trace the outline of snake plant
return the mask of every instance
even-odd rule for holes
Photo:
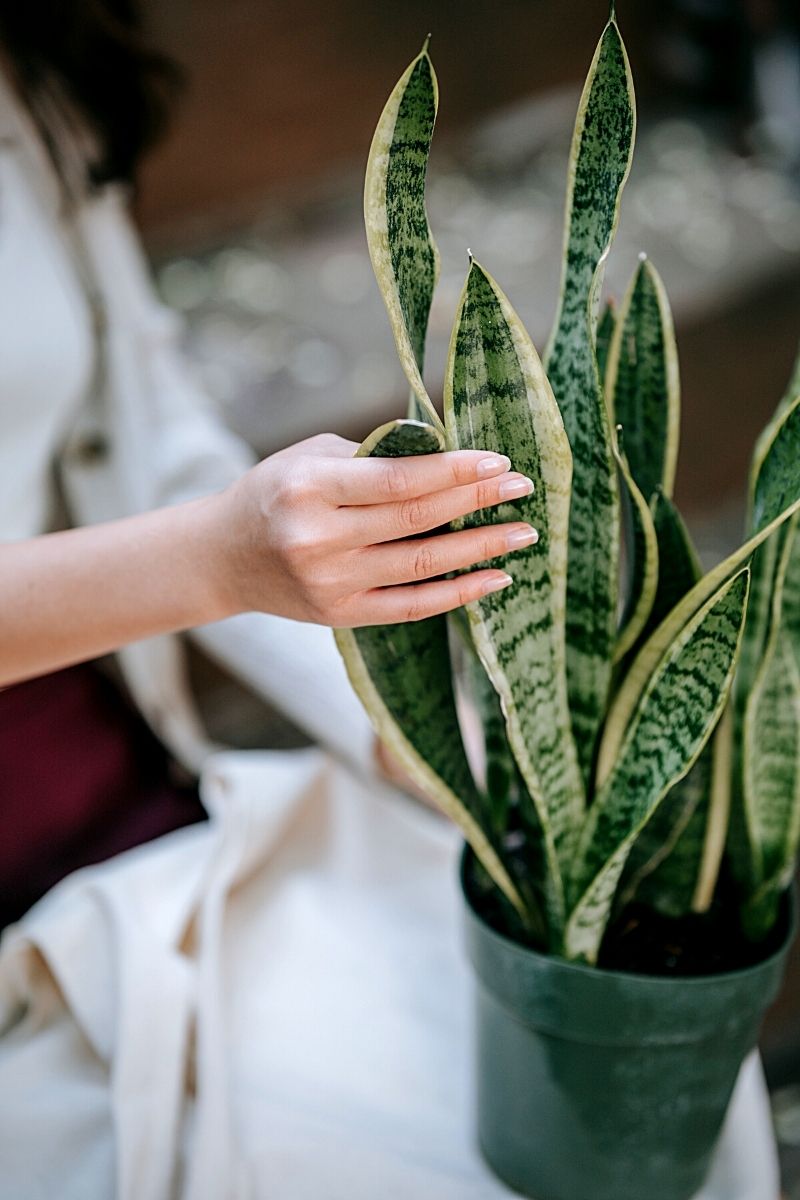
[[[515,585],[470,604],[458,614],[391,626],[335,631],[352,682],[381,736],[418,785],[458,824],[498,897],[524,934],[552,954],[595,964],[609,923],[633,901],[672,918],[710,908],[724,876],[731,918],[756,942],[769,932],[793,869],[800,831],[800,372],[757,445],[751,474],[746,541],[722,563],[704,575],[673,496],[679,432],[680,383],[673,323],[664,287],[654,266],[642,255],[619,310],[599,305],[605,263],[614,235],[634,145],[636,114],[630,65],[612,7],[580,100],[569,161],[562,280],[553,332],[542,360],[501,286],[472,256],[452,329],[441,419],[423,381],[425,338],[439,261],[425,206],[425,183],[439,90],[426,43],[392,91],[373,137],[366,174],[365,219],[369,251],[410,391],[408,416],[379,428],[358,450],[360,455],[399,456],[473,447],[501,452],[535,482],[533,495],[472,516],[464,524],[519,520],[535,525],[540,539],[507,561]],[[468,758],[459,721],[458,692],[477,710],[484,736],[482,769]]]

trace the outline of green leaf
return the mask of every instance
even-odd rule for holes
[[[564,612],[567,534],[572,461],[561,417],[533,345],[506,297],[487,273],[473,261],[463,291],[451,341],[445,385],[445,421],[450,448],[481,447],[509,455],[516,468],[534,480],[533,495],[469,517],[466,526],[520,520],[531,522],[539,532],[539,543],[517,552],[507,565],[515,585],[467,606],[475,645],[503,705],[511,747],[535,807],[544,840],[549,876],[549,917],[552,929],[559,931],[563,920],[562,869],[571,857],[584,806],[583,788],[569,722],[565,679]]]
[[[567,676],[573,727],[584,778],[588,776],[610,683],[612,651],[616,635],[619,550],[619,498],[608,416],[595,353],[596,313],[605,259],[617,226],[621,192],[630,169],[635,127],[633,86],[627,56],[616,24],[612,19],[602,34],[581,99],[573,138],[568,181],[564,259],[559,307],[545,364],[552,388],[563,416],[575,464],[569,533],[569,566],[567,590]]]
[[[429,227],[425,203],[425,177],[438,103],[438,87],[426,44],[406,70],[392,92],[380,118],[370,148],[365,181],[364,208],[368,247],[375,275],[387,309],[399,357],[411,388],[409,415],[443,428],[422,379],[426,333],[432,298],[439,271],[439,256]]]
[[[596,962],[613,897],[632,844],[674,784],[688,773],[706,744],[726,702],[735,667],[746,606],[749,571],[745,568],[715,592],[668,646],[639,701],[612,772],[587,813],[575,863],[573,893],[579,897],[568,920],[565,941],[565,956]]]
[[[658,490],[651,499],[650,506],[656,533],[658,548],[659,571],[657,588],[646,631],[651,632],[686,595],[702,576],[702,569],[697,554],[686,526],[674,502],[665,495],[663,491]]]
[[[635,272],[618,317],[614,336],[609,351],[605,388],[612,419],[622,426],[625,449],[635,481],[648,502],[659,487],[670,498],[673,489],[678,449],[680,421],[680,383],[673,322],[664,286],[656,270],[644,257]]]
[[[615,306],[610,298],[606,303],[601,314],[598,324],[595,342],[595,348],[599,377],[602,384],[605,378],[609,350],[616,323],[616,317]]]
[[[737,743],[741,745],[745,706],[754,686],[766,649],[772,603],[776,582],[776,573],[783,549],[784,530],[758,549],[753,556],[751,592],[740,665],[735,685],[737,728]],[[800,395],[800,354],[798,354],[789,383],[772,419],[761,433],[754,449],[749,478],[747,530],[751,534],[755,529],[755,498],[761,470],[776,433],[788,411]],[[737,768],[737,777],[742,773]]]
[[[505,720],[500,700],[478,656],[472,637],[469,620],[465,609],[461,608],[449,614],[449,624],[456,637],[451,639],[451,649],[456,680],[464,696],[464,702],[474,714],[476,738],[481,738],[483,745],[483,767],[484,813],[481,824],[498,840],[502,840],[508,829],[509,811],[513,801],[516,778],[516,764],[508,742]]]
[[[635,842],[628,860],[615,904],[619,909],[635,898],[666,915],[679,916],[691,910],[705,855],[706,833],[712,808],[712,789],[719,788],[720,757],[716,751],[720,731],[719,727],[711,741],[687,775],[676,783]],[[702,570],[687,529],[674,503],[658,488],[650,504],[658,542],[659,565],[658,586],[645,633],[649,634],[702,576]]]
[[[704,842],[712,775],[712,738],[686,776],[673,786],[634,842],[624,869],[614,907],[619,910],[635,900],[668,917],[680,917],[690,911],[695,890]]]
[[[708,801],[704,805],[705,822],[702,828],[702,852],[692,900],[692,910],[698,913],[707,911],[712,904],[724,855],[728,830],[732,795],[731,782],[733,722],[732,708],[730,703],[725,710],[709,747],[712,755],[712,777]]]
[[[469,768],[457,719],[445,616],[402,624],[333,631],[352,683],[377,732],[414,781],[461,830],[489,875],[517,910],[524,913],[522,901],[498,855],[481,828],[477,817],[481,809],[481,799]],[[443,437],[435,428],[412,421],[395,421],[376,430],[359,449],[357,456],[393,457],[444,450]]]
[[[614,440],[612,445],[622,481],[623,505],[623,526],[625,533],[626,560],[629,579],[625,606],[613,656],[614,663],[621,661],[637,641],[648,622],[657,591],[659,575],[659,560],[657,536],[650,508],[632,475],[627,457]]]
[[[762,662],[745,707],[743,726],[742,777],[742,818],[732,827],[732,836],[745,837],[749,859],[745,878],[754,894],[744,906],[743,920],[748,936],[757,940],[766,935],[775,919],[780,895],[791,879],[800,837],[800,662],[792,625],[797,599],[784,603],[786,583],[797,584],[792,574],[798,519],[795,515],[788,524],[775,577],[775,588],[771,610],[771,627]],[[742,848],[734,848],[733,863],[741,862]]]
[[[759,476],[754,503],[755,533],[747,542],[701,579],[673,609],[651,635],[636,656],[609,711],[598,756],[597,783],[601,787],[611,773],[633,712],[659,660],[670,643],[680,632],[688,620],[729,577],[751,558],[753,551],[800,508],[800,397],[784,416],[766,453]]]
[[[729,704],[709,742],[685,778],[672,789],[638,839],[626,867],[626,874],[642,840],[653,845],[659,829],[665,834],[663,852],[654,854],[653,860],[640,868],[636,898],[667,916],[679,918],[694,912],[706,912],[713,899],[725,848],[730,806],[731,748],[732,716]],[[664,828],[663,817],[674,813],[679,803],[683,807],[673,828]]]

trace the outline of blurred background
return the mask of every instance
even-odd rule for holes
[[[164,299],[185,314],[187,351],[229,422],[263,454],[323,429],[360,439],[379,422],[404,413],[406,390],[366,251],[361,214],[362,171],[375,124],[389,91],[428,33],[442,94],[439,121],[429,172],[429,214],[442,255],[442,274],[432,315],[426,377],[434,397],[441,388],[447,342],[470,246],[507,291],[541,350],[556,306],[568,145],[581,85],[607,13],[606,0],[495,0],[490,8],[473,0],[408,0],[397,7],[361,0],[146,0],[145,10],[158,44],[185,68],[186,80],[170,134],[146,162],[136,206]],[[800,7],[795,0],[618,0],[617,12],[636,78],[640,120],[635,165],[624,196],[620,231],[608,266],[606,291],[620,299],[640,251],[647,251],[664,278],[676,317],[683,389],[682,444],[677,496],[707,562],[719,557],[739,538],[750,449],[785,387],[800,338]],[[800,1195],[800,961],[797,953],[783,998],[770,1017],[763,1040],[790,1196]]]

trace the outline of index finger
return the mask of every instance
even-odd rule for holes
[[[373,505],[415,498],[503,474],[510,469],[510,460],[504,455],[478,450],[460,450],[396,458],[366,457],[334,460],[327,463],[325,486],[333,503],[343,506]]]

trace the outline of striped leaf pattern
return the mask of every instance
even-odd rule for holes
[[[724,584],[692,617],[667,648],[638,704],[612,772],[587,813],[574,871],[572,893],[577,899],[566,926],[565,956],[596,962],[609,911],[624,865],[635,839],[674,784],[687,773],[703,749],[725,705],[734,671],[746,606],[749,573],[747,567]]]
[[[747,542],[702,578],[672,610],[648,639],[635,658],[609,710],[598,757],[597,774],[598,786],[602,786],[611,773],[632,715],[660,658],[672,640],[679,635],[686,622],[730,576],[751,559],[753,552],[800,509],[800,471],[797,466],[800,461],[800,397],[784,415],[765,456],[755,493],[753,507],[756,532]]]
[[[443,428],[422,379],[427,326],[433,294],[439,271],[439,256],[429,227],[425,203],[425,182],[429,152],[438,106],[438,87],[426,43],[420,55],[407,68],[390,95],[375,132],[370,149],[365,180],[364,207],[367,240],[372,264],[390,319],[400,361],[411,387],[409,415]]]
[[[766,650],[774,593],[777,586],[783,586],[776,578],[779,563],[782,559],[785,539],[789,534],[787,527],[754,552],[751,567],[751,592],[740,663],[735,684],[737,735],[737,745],[742,745],[746,703],[756,683]],[[759,485],[760,474],[778,429],[791,405],[800,395],[800,353],[785,392],[772,419],[760,435],[754,451],[749,481],[747,530],[750,535],[755,531],[755,498]],[[785,599],[790,603],[791,589],[784,590]],[[737,784],[741,774],[741,761],[736,770]],[[800,556],[800,541],[794,552]]]
[[[677,916],[688,910],[700,865],[706,816],[709,808],[712,779],[712,757],[716,733],[688,774],[676,783],[635,842],[628,860],[615,904],[620,907],[636,898],[666,915]],[[659,571],[656,591],[645,632],[650,633],[701,577],[702,570],[687,530],[674,503],[659,488],[654,494],[650,505],[658,546]]]
[[[567,591],[567,674],[572,721],[583,774],[587,778],[610,682],[612,650],[616,632],[619,548],[619,499],[608,417],[595,353],[596,315],[603,265],[617,225],[621,192],[630,168],[635,126],[633,87],[627,57],[616,23],[612,18],[601,37],[580,102],[571,151],[567,197],[564,260],[559,307],[546,360],[548,376],[565,424],[575,464],[569,535],[569,567]]]
[[[800,840],[800,357],[787,392],[753,454],[746,542],[705,576],[672,496],[678,445],[680,387],[672,317],[660,276],[643,256],[618,312],[608,303],[598,321],[600,289],[632,155],[636,118],[630,69],[612,6],[579,105],[570,156],[560,297],[544,371],[527,334],[504,294],[485,270],[472,260],[451,337],[442,424],[423,382],[426,331],[440,263],[425,209],[425,181],[438,101],[437,82],[425,44],[396,85],[379,120],[368,160],[364,204],[369,251],[411,393],[408,419],[381,427],[359,448],[360,455],[408,455],[463,447],[495,449],[535,481],[534,495],[466,517],[459,527],[521,519],[536,525],[540,540],[507,560],[515,585],[470,605],[468,612],[401,626],[335,631],[352,680],[378,731],[411,776],[461,828],[488,878],[516,913],[508,927],[567,957],[595,963],[610,915],[635,898],[670,916],[703,911],[711,904],[724,849],[743,893],[742,924],[751,937],[762,937],[773,922]],[[458,676],[482,722],[486,768],[473,777],[459,728],[451,652],[453,631],[463,635]],[[625,536],[626,587],[618,629],[621,530]],[[736,670],[735,702],[727,700]]]
[[[677,353],[671,312],[662,280],[649,260],[641,258],[619,313],[609,352],[606,376],[606,393],[613,420],[622,426],[625,449],[635,481],[648,502],[659,487],[668,498],[672,495],[677,459],[680,419],[680,389]]]
[[[599,377],[601,382],[605,380],[608,355],[616,323],[616,314],[613,302],[609,299],[605,304],[598,323],[595,342],[595,348]]]
[[[482,800],[470,772],[460,731],[454,697],[446,620],[444,616],[418,622],[335,631],[335,637],[353,686],[370,717],[378,734],[419,787],[458,825],[492,879],[518,910],[523,908],[519,894],[479,822]],[[413,421],[396,421],[377,429],[358,450],[358,456],[396,457],[441,451],[444,447],[440,431]]]
[[[685,778],[677,782],[635,845],[626,868],[628,895],[637,890],[638,898],[668,916],[679,917],[693,911],[704,911],[711,902],[723,854],[731,791],[731,717],[727,709],[711,740]],[[701,577],[702,569],[688,533],[675,504],[660,491],[655,494],[651,505],[659,544],[659,585],[645,635],[650,633]]]
[[[784,610],[784,589],[800,583],[794,550],[798,517],[789,521],[775,575],[775,585],[771,613],[771,628],[762,662],[746,704],[743,725],[742,779],[744,820],[737,828],[746,832],[750,859],[748,877],[755,894],[744,907],[744,921],[747,933],[757,941],[768,932],[776,916],[781,891],[789,884],[800,837],[800,664],[797,641],[792,627],[798,599],[789,599]]]
[[[654,851],[653,859],[641,868],[638,880],[637,898],[665,915],[676,918],[707,911],[713,900],[726,845],[731,797],[732,713],[728,704],[711,739],[686,777],[674,786],[635,844],[632,860],[640,842],[649,842],[651,826],[655,827],[651,844]],[[683,806],[674,825],[661,825],[662,814],[673,815],[677,805]],[[663,835],[663,849],[656,848],[655,839],[659,832]]]
[[[651,632],[686,595],[702,576],[702,568],[687,528],[675,504],[659,489],[651,499],[650,506],[658,544],[659,570],[657,587],[646,631]]]
[[[648,623],[657,592],[659,575],[659,557],[657,535],[650,507],[635,481],[627,458],[614,439],[612,444],[621,480],[624,541],[628,576],[627,597],[613,656],[614,663],[623,659],[636,642]]]
[[[621,910],[635,899],[665,916],[680,917],[690,911],[697,882],[700,861],[702,857],[712,777],[712,755],[709,743],[685,777],[672,788],[634,842],[621,879],[614,907]]]
[[[538,543],[515,554],[508,564],[515,585],[468,606],[474,643],[503,704],[510,744],[536,809],[545,844],[549,876],[549,917],[555,930],[563,924],[562,871],[570,859],[584,806],[583,786],[570,730],[565,681],[564,615],[567,535],[572,461],[560,414],[532,343],[504,294],[478,263],[472,262],[462,296],[451,341],[445,387],[445,416],[448,444],[453,448],[484,447],[513,457],[514,466],[534,481],[534,494],[510,505],[473,515],[467,525],[516,519],[530,521],[540,533]]]

